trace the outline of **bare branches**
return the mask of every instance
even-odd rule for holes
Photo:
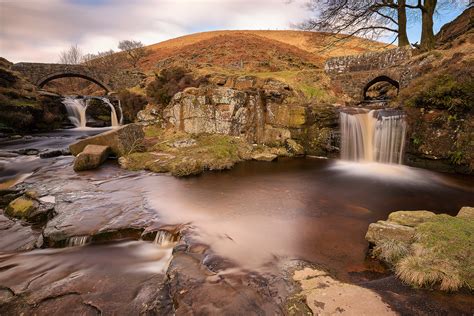
[[[79,64],[82,62],[83,58],[82,52],[78,46],[77,44],[75,45],[71,45],[68,49],[61,52],[60,51],[59,58],[59,62],[63,64]]]
[[[129,61],[131,65],[135,68],[136,68],[139,61],[148,54],[148,51],[140,41],[128,40],[124,40],[119,42],[118,48],[124,52],[126,52]]]

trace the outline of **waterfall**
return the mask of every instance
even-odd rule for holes
[[[87,107],[89,106],[90,100],[95,99],[100,100],[109,106],[111,110],[111,126],[116,127],[122,124],[123,119],[123,115],[122,110],[120,105],[121,118],[119,123],[117,115],[115,108],[108,98],[104,97],[85,96],[84,98],[64,97],[62,101],[66,108],[68,115],[68,117],[72,124],[77,128],[85,128],[87,123],[86,114]]]
[[[373,110],[353,109],[349,112],[340,112],[341,136],[341,158],[345,160],[387,163],[402,163],[406,129],[405,115],[400,110]]]
[[[69,237],[66,242],[67,246],[69,247],[84,246],[90,243],[91,239],[90,236],[72,236],[74,237]]]
[[[179,239],[179,236],[176,236],[169,232],[164,230],[158,230],[156,234],[155,241],[154,239],[154,244],[158,245],[161,247],[171,247],[175,245]]]

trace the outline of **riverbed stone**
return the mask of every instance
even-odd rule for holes
[[[399,211],[393,212],[389,214],[388,221],[402,225],[411,227],[415,227],[422,223],[426,222],[432,218],[437,215],[435,213],[428,211],[421,210],[417,211]]]
[[[71,153],[75,156],[82,152],[87,145],[98,145],[110,147],[112,153],[119,157],[126,155],[136,150],[140,147],[141,141],[144,137],[143,127],[138,124],[129,124],[110,131],[81,140],[69,146]]]
[[[474,220],[474,207],[470,207],[466,206],[461,208],[456,217],[457,217],[469,220]]]
[[[414,228],[387,221],[378,221],[378,222],[370,224],[367,232],[365,238],[368,241],[373,244],[378,244],[384,240],[394,240],[402,242],[409,242],[413,239],[415,232]]]
[[[34,249],[36,244],[38,240],[38,236],[41,236],[40,232],[32,230],[31,226],[25,224],[20,221],[10,219],[2,214],[0,209],[0,252],[13,251],[25,251]]]
[[[106,161],[110,153],[110,147],[106,146],[94,145],[87,145],[84,149],[80,154],[76,156],[73,167],[76,172],[79,171],[94,169],[100,166],[104,162]]]
[[[274,154],[267,152],[259,152],[253,154],[252,157],[253,160],[270,162],[275,160],[278,156],[275,154]]]
[[[292,139],[287,139],[285,143],[286,149],[291,153],[294,155],[304,155],[305,151],[302,145],[301,145],[294,140]]]

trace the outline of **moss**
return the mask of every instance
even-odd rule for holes
[[[474,221],[469,219],[462,219],[442,214],[434,217],[416,227],[417,241],[412,245],[412,249],[410,254],[398,262],[395,268],[398,277],[407,283],[418,287],[427,286],[437,286],[442,290],[453,291],[465,286],[474,290]]]
[[[6,214],[13,217],[22,218],[27,218],[32,211],[34,211],[37,206],[34,200],[22,197],[20,197],[10,202],[6,209]]]

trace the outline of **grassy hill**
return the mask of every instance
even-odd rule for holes
[[[262,71],[280,71],[292,69],[304,69],[321,67],[325,59],[329,57],[360,53],[385,49],[387,44],[367,40],[355,37],[339,41],[334,45],[335,38],[332,34],[300,31],[247,31],[216,31],[191,34],[148,46],[151,53],[141,62],[140,67],[146,71],[157,67],[171,65],[184,65],[194,68],[222,68],[231,70]]]

